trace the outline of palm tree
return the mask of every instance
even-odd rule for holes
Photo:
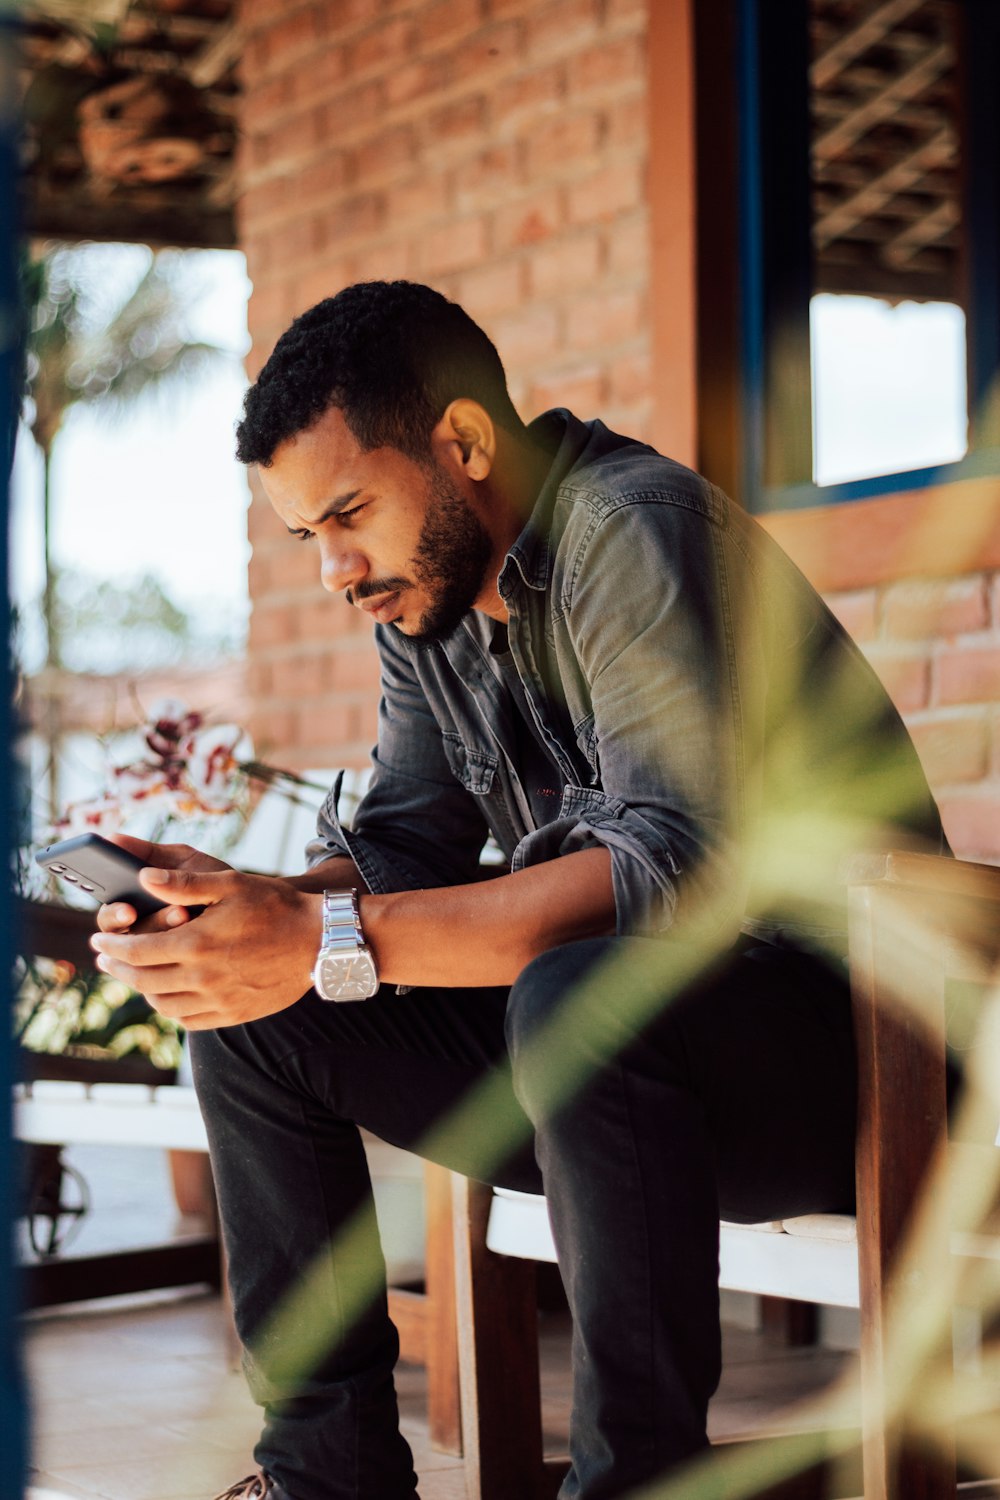
[[[58,668],[62,661],[55,603],[55,575],[52,552],[52,459],[55,443],[69,409],[82,403],[115,418],[136,402],[184,382],[211,363],[233,357],[218,346],[187,338],[184,324],[195,290],[183,251],[154,254],[135,288],[123,297],[109,296],[106,271],[97,275],[91,251],[62,246],[26,263],[23,275],[28,318],[25,421],[41,453],[43,464],[43,517],[44,583],[42,606],[47,665]]]
[[[63,665],[52,532],[52,460],[56,442],[69,410],[85,404],[108,418],[118,418],[137,403],[182,385],[208,366],[236,358],[229,350],[186,336],[187,315],[200,293],[192,269],[192,259],[179,250],[153,253],[137,284],[121,293],[103,246],[51,248],[24,263],[22,273],[27,326],[25,399],[21,414],[42,456],[44,579],[42,601],[46,669],[58,671]],[[49,801],[54,815],[58,810],[57,764],[61,730],[58,694],[44,691],[41,727],[47,749]]]

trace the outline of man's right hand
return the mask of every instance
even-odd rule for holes
[[[117,833],[108,835],[110,841],[141,858],[150,868],[177,869],[198,873],[227,870],[231,867],[224,862],[185,844],[161,844]],[[119,901],[99,907],[96,922],[100,931],[112,933],[148,933],[170,930],[193,919],[191,909],[181,906],[165,907],[138,921],[135,909],[127,902]]]

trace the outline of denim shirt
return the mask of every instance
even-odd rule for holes
[[[765,936],[841,925],[837,835],[822,841],[805,895],[771,867],[776,840],[798,859],[795,827],[845,830],[849,842],[911,842],[914,833],[935,849],[943,843],[937,812],[905,730],[870,668],[812,588],[767,534],[704,478],[635,441],[558,409],[538,419],[531,432],[554,451],[551,468],[526,524],[504,560],[497,587],[509,612],[508,639],[535,726],[562,777],[561,799],[552,820],[536,827],[518,770],[513,700],[488,661],[493,621],[474,610],[440,643],[419,646],[391,626],[376,626],[382,690],[372,781],[349,830],[338,818],[339,776],[306,853],[311,866],[338,852],[351,856],[372,893],[464,883],[474,879],[485,840],[491,832],[513,871],[597,844],[609,849],[619,933],[668,931],[687,913]],[[885,764],[892,776],[868,775]]]

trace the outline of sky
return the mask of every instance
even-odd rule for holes
[[[234,353],[229,366],[193,381],[187,393],[134,411],[114,425],[80,406],[70,413],[55,446],[54,477],[55,561],[100,578],[127,580],[154,572],[169,595],[211,633],[221,630],[238,638],[248,613],[246,515],[249,496],[244,469],[233,459],[233,432],[245,386],[239,360],[248,347],[246,304],[251,289],[241,253],[195,251],[203,294],[188,316],[191,336],[211,340]],[[817,482],[828,483],[956,459],[965,451],[964,319],[960,309],[944,304],[888,304],[871,298],[826,296],[813,298],[814,414]],[[40,461],[30,437],[23,431],[15,463],[12,514],[12,593],[21,606],[39,594],[42,577]],[[139,278],[147,252],[138,246],[94,247],[109,289]]]
[[[190,337],[213,341],[233,354],[226,366],[198,377],[184,392],[156,398],[114,422],[80,406],[70,411],[55,444],[53,461],[54,561],[101,578],[124,580],[155,574],[173,599],[203,622],[206,630],[242,628],[248,613],[246,513],[249,497],[245,469],[233,458],[234,432],[246,383],[240,364],[249,344],[246,307],[250,289],[243,256],[237,252],[198,252],[198,283],[204,294],[187,318]],[[29,434],[21,428],[12,487],[12,595],[21,606],[39,594],[43,577],[40,457]],[[94,247],[105,255],[109,278],[120,276],[123,284],[138,278],[144,263],[141,247]]]

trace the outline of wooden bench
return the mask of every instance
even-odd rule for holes
[[[941,1388],[940,1421],[928,1446],[918,1420],[899,1408],[895,1390],[910,1377],[901,1364],[905,1316],[955,1277],[953,1256],[1000,1261],[1000,1159],[996,1096],[979,1095],[981,1144],[948,1148],[945,1076],[945,985],[953,976],[985,988],[996,1021],[1000,972],[1000,870],[914,854],[857,859],[850,868],[850,968],[859,1062],[858,1218],[816,1214],[764,1226],[720,1225],[721,1287],[816,1303],[860,1307],[862,1328],[863,1478],[865,1500],[952,1500],[956,1492],[956,1460],[941,1356],[933,1373]],[[462,1402],[468,1500],[541,1500],[556,1493],[567,1461],[542,1461],[533,1263],[556,1260],[544,1198],[486,1188],[456,1177],[454,1181]],[[956,1154],[973,1153],[960,1170],[976,1182],[977,1213],[949,1227],[945,1208],[949,1169]],[[801,1476],[801,1494],[825,1494],[826,1475],[816,1468]],[[938,1357],[950,1339],[950,1327],[937,1330]]]

